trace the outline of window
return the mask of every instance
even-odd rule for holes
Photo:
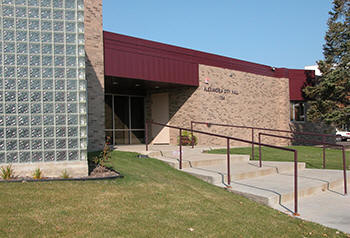
[[[290,120],[294,122],[302,122],[306,121],[306,112],[305,103],[303,102],[291,102],[290,111]]]

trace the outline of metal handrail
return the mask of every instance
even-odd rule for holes
[[[343,168],[344,184],[344,195],[348,194],[347,193],[347,185],[346,166],[346,162],[345,149],[344,145],[340,145],[336,144],[322,142],[326,145],[338,147],[341,147],[342,151]],[[295,139],[291,137],[282,136],[273,134],[264,133],[260,132],[259,135],[259,164],[260,168],[262,166],[261,149],[261,137],[262,135],[267,136],[279,138],[286,139]],[[319,143],[319,141],[306,141],[308,142]]]
[[[297,175],[298,171],[297,160],[298,162],[298,157],[297,150],[278,146],[261,143],[256,143],[258,142],[232,137],[203,131],[195,130],[191,127],[191,129],[168,125],[151,121],[146,121],[145,126],[145,137],[146,151],[148,151],[149,143],[148,128],[149,124],[158,125],[179,130],[179,169],[182,169],[182,132],[183,130],[197,133],[221,138],[225,138],[227,141],[227,171],[228,185],[230,185],[231,176],[230,175],[230,143],[229,145],[230,140],[233,140],[246,143],[251,143],[254,145],[261,145],[267,147],[288,151],[294,152],[294,209],[294,215],[299,215],[298,212],[298,179]]]
[[[255,142],[254,141],[254,130],[261,130],[275,132],[292,133],[298,135],[303,135],[318,136],[322,137],[322,142],[319,142],[322,144],[323,152],[323,169],[325,169],[326,154],[325,149],[326,149],[325,144],[326,146],[325,138],[328,137],[341,137],[338,135],[324,134],[309,132],[297,132],[289,130],[284,130],[268,128],[257,127],[243,126],[238,125],[226,124],[207,122],[195,121],[191,121],[191,135],[192,139],[191,144],[193,149],[194,147],[193,132],[193,125],[196,124],[203,124],[208,126],[209,127],[212,125],[216,126],[231,127],[236,128],[251,129],[252,131],[251,135],[252,137],[252,142]],[[255,153],[254,144],[252,143],[252,158],[256,157],[255,156]]]

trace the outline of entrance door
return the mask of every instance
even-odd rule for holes
[[[158,94],[152,94],[151,99],[152,97],[152,117],[153,121],[164,124],[168,124],[169,118],[169,100],[168,93],[160,93]],[[156,144],[170,144],[169,128],[156,125],[152,125],[152,134],[154,138],[153,143]]]
[[[113,95],[105,95],[105,115],[106,141],[113,145],[128,144],[139,144],[144,143],[144,132],[145,134],[144,125],[144,98],[135,96]]]

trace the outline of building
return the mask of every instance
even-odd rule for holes
[[[301,70],[272,67],[145,40],[103,31],[102,26],[102,0],[3,0],[0,4],[0,22],[1,26],[0,35],[0,101],[0,165],[12,163],[18,173],[28,174],[39,166],[47,176],[59,175],[65,169],[72,175],[81,176],[87,174],[87,151],[94,151],[102,149],[106,139],[115,145],[144,143],[146,119],[189,128],[191,120],[216,122],[290,130],[296,122],[291,124],[290,115],[293,121],[305,121],[305,112],[301,90],[309,78],[314,77],[314,70]],[[168,144],[176,144],[179,132],[153,125],[151,129],[153,143]],[[208,128],[214,132],[233,135],[243,138],[250,138],[249,133],[238,129]],[[198,135],[199,143],[219,145],[226,143],[215,138]],[[197,129],[209,129],[198,125]]]

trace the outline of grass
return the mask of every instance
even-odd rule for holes
[[[112,152],[112,158],[108,164],[123,174],[126,178],[107,181],[61,182],[19,183],[0,183],[0,237],[150,237],[154,238],[175,237],[322,237],[346,237],[346,235],[317,224],[293,218],[277,211],[211,185],[180,171],[171,168],[167,165],[155,159],[143,159],[137,158],[135,153],[121,152]]]
[[[288,146],[287,148],[297,149],[298,153],[298,162],[305,162],[307,168],[312,168],[321,169],[323,161],[322,156],[323,152],[322,148],[320,148],[309,146]],[[265,147],[262,147],[262,161],[294,161],[294,152],[284,151],[277,149]],[[343,169],[342,151],[335,149],[330,149],[326,148],[326,169]],[[231,154],[244,154],[251,155],[251,147],[242,147],[240,148],[231,148],[230,151]],[[211,153],[226,154],[227,149],[217,149],[213,150],[207,151],[207,153]],[[259,152],[258,147],[255,147],[255,153],[254,160],[259,160]],[[347,160],[346,164],[349,169],[349,162],[350,152],[346,151],[346,156]]]

